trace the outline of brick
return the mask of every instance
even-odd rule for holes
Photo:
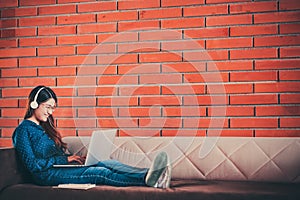
[[[138,97],[117,97],[109,98],[105,97],[103,98],[98,98],[97,101],[97,105],[100,106],[108,106],[112,107],[119,106],[137,106],[138,104]]]
[[[46,68],[42,67],[44,68],[38,68],[38,75],[41,76],[72,76],[76,75],[76,68],[74,67],[56,67]]]
[[[160,96],[154,97],[148,96],[146,97],[140,97],[140,105],[145,106],[161,105],[164,106],[164,105],[166,106],[170,105],[169,106],[173,105],[173,106],[177,105],[177,106],[181,105],[182,101],[181,98],[175,97],[177,96]]]
[[[118,88],[107,86],[102,86],[100,87],[96,87],[80,88],[78,90],[78,95],[81,96],[112,96],[116,95],[117,89]]]
[[[6,77],[18,77],[33,76],[37,76],[37,70],[34,68],[14,68],[10,69],[2,69],[2,74],[1,78]]]
[[[206,89],[205,85],[177,85],[175,86],[169,85],[167,86],[162,86],[162,94],[167,95],[173,94],[178,95],[178,94],[183,95],[190,95],[205,94],[206,90]]]
[[[299,33],[300,31],[299,32],[300,28],[300,24],[281,24],[279,25],[280,33],[282,34],[297,33]]]
[[[7,20],[0,19],[0,28],[12,28],[17,27],[17,19],[5,19]]]
[[[96,22],[96,15],[94,14],[79,14],[77,15],[60,16],[57,16],[57,24],[78,24],[87,23]]]
[[[225,95],[215,95],[210,94],[210,95],[192,96],[185,96],[183,97],[184,103],[184,105],[210,105],[208,106],[214,105],[212,106],[219,105],[223,105],[228,104],[228,97]]]
[[[182,38],[182,34],[178,31],[174,30],[156,30],[152,31],[153,30],[145,32],[140,32],[139,39],[140,41],[153,40],[160,40],[158,41],[165,40],[178,40]]]
[[[18,86],[18,80],[14,78],[13,79],[11,78],[1,78],[0,81],[0,87],[14,87]]]
[[[261,130],[257,129],[259,130],[255,130],[255,137],[299,137],[299,130],[295,129],[296,130],[284,129],[279,130],[277,129],[274,130],[274,129]]]
[[[230,12],[231,14],[242,13],[247,13],[260,12],[277,11],[277,2],[250,2],[252,3],[248,3],[234,4],[230,5]]]
[[[21,6],[35,6],[40,5],[51,4],[55,4],[56,2],[56,0],[19,0],[20,7]]]
[[[208,116],[221,116],[219,117],[226,116],[230,117],[245,116],[254,116],[254,107],[252,106],[217,106],[215,107],[208,107]]]
[[[278,126],[278,122],[277,118],[234,118],[230,119],[230,124],[231,128],[277,128]]]
[[[252,47],[252,38],[232,38],[228,39],[221,39],[207,40],[206,43],[206,47],[207,49],[224,48],[235,48]]]
[[[210,73],[191,74],[185,74],[184,77],[185,82],[192,83],[197,83],[202,82],[200,83],[215,82],[228,82],[229,80],[229,74],[225,72],[219,73],[218,71],[217,73],[213,72],[208,72]]]
[[[63,14],[69,14],[76,13],[76,5],[56,5],[54,6],[45,6],[39,7],[39,15],[46,15]]]
[[[159,29],[160,25],[159,21],[157,20],[148,20],[146,21],[142,21],[126,22],[122,21],[118,23],[118,31],[130,31],[147,30]]]
[[[49,26],[47,27],[40,27],[38,30],[38,35],[42,36],[49,35],[59,35],[72,34],[76,34],[76,27],[74,26]]]
[[[60,86],[75,86],[73,85],[80,86],[89,86],[87,85],[95,86],[96,84],[96,77],[90,77],[92,76],[84,77],[80,77],[76,76],[71,77],[69,76],[67,77],[58,77],[57,80],[57,85]]]
[[[7,118],[5,117],[11,117],[22,118],[24,115],[24,108],[4,108],[0,110],[2,111],[1,115],[2,113],[1,117]]]
[[[76,106],[78,107],[95,106],[96,104],[96,98],[94,97],[76,97],[72,96],[74,97],[64,98],[60,98],[59,101],[59,105],[62,106],[72,107]]]
[[[161,25],[161,27],[165,29],[172,28],[186,28],[199,27],[203,27],[204,25],[204,18],[182,18],[178,19],[174,19],[162,20]]]
[[[96,43],[96,36],[94,35],[78,35],[74,36],[61,36],[57,37],[57,41],[58,45],[65,44],[91,44]]]
[[[286,46],[299,45],[300,43],[300,36],[268,36],[264,37],[254,38],[254,46],[259,46],[257,47],[266,46],[268,47],[273,46]]]
[[[287,48],[280,48],[280,56],[281,58],[292,57],[300,57],[300,47],[293,47],[289,48],[289,47]]]
[[[46,46],[55,45],[56,43],[56,38],[54,37],[47,37],[43,38],[20,38],[19,41],[19,45],[22,46]]]
[[[160,72],[160,65],[158,64],[154,64],[150,63],[152,64],[143,64],[125,65],[119,65],[118,68],[118,74],[127,74],[125,75],[137,74],[141,75],[142,74],[159,74]]]
[[[116,74],[116,66],[112,65],[113,66],[97,66],[99,65],[93,66],[95,65],[90,66],[86,65],[86,66],[79,67],[77,70],[77,75],[94,75],[99,74],[97,75],[110,74]]]
[[[141,54],[139,58],[139,62],[143,63],[146,62],[170,62],[181,61],[183,57],[175,53],[164,52],[162,53],[149,53]]]
[[[48,56],[61,55],[59,56],[66,55],[71,55],[75,54],[75,47],[73,46],[57,46],[53,47],[47,47],[43,48],[45,47],[38,48],[38,56]]]
[[[116,117],[118,116],[118,112],[116,108],[84,108],[78,108],[78,117]]]
[[[6,98],[15,97],[22,97],[27,98],[28,96],[28,95],[32,89],[33,88],[3,88],[2,91],[2,97],[4,98],[8,97]]]
[[[226,129],[218,130],[210,129],[207,134],[208,136],[219,137],[219,136],[224,137],[252,137],[254,136],[254,132],[253,130],[237,129]]]
[[[294,128],[292,127],[299,128],[300,126],[300,118],[292,117],[290,118],[280,118],[280,127],[283,128]]]
[[[299,64],[300,64],[300,60],[296,59],[291,59],[287,60],[256,60],[255,63],[255,69],[258,70],[276,69],[289,69],[298,68]]]
[[[181,129],[174,129],[176,130],[170,129],[164,129],[163,128],[161,136],[166,137],[183,136],[206,136],[206,131],[204,130],[197,130]]]
[[[78,25],[78,27],[77,29],[79,34],[86,33],[91,33],[108,32],[116,32],[116,24],[114,23],[111,23],[107,24],[90,24]]]
[[[57,107],[55,110],[55,118],[67,118],[71,117],[69,118],[75,117],[74,109],[73,108],[69,108]]]
[[[213,38],[228,37],[229,35],[229,29],[227,28],[201,28],[199,29],[189,29],[184,31],[184,38],[190,39],[191,38]]]
[[[20,58],[19,61],[19,66],[22,67],[33,67],[37,66],[35,67],[42,66],[55,66],[56,64],[56,59],[54,57],[48,58],[41,58],[37,57],[35,58]]]
[[[16,128],[1,128],[1,135],[3,138],[7,137],[12,138],[13,133],[15,129]]]
[[[57,0],[58,2],[57,3],[59,4],[70,3],[85,2],[89,2],[92,0]]]
[[[185,16],[206,16],[213,15],[228,14],[228,5],[212,5],[206,6],[200,5],[202,6],[196,6],[183,8],[184,17]]]
[[[150,74],[152,75],[140,75],[140,84],[181,84],[182,82],[182,75],[180,74],[154,74],[156,75]]]
[[[203,40],[182,40],[180,41],[173,41],[161,42],[161,49],[167,51],[187,50],[191,50],[196,49],[196,50],[203,49],[205,46],[205,41]]]
[[[118,52],[125,52],[123,53],[132,52],[155,52],[160,50],[160,43],[158,42],[133,42],[129,44],[125,43],[121,44],[118,44]]]
[[[182,126],[182,120],[179,118],[143,118],[139,119],[139,126],[143,128],[181,128]]]
[[[1,39],[0,42],[0,48],[15,47],[19,46],[17,44],[17,39],[4,39],[6,40]]]
[[[8,68],[17,67],[18,64],[17,59],[18,58],[13,58],[9,59],[0,59],[0,68]]]
[[[16,7],[18,6],[18,0],[12,0],[10,1],[1,1],[0,4],[0,8]]]
[[[91,45],[77,46],[77,54],[103,54],[112,53],[116,53],[116,45],[114,44],[98,44],[96,45]]]
[[[11,37],[28,36],[36,36],[37,34],[36,28],[12,28],[14,29],[9,29],[1,30],[1,33],[2,37]]]
[[[281,80],[283,80],[287,81],[292,80],[298,81],[300,76],[300,71],[292,70],[294,71],[279,71],[279,80],[283,81]]]
[[[230,96],[230,104],[233,105],[253,105],[258,104],[256,105],[263,104],[277,104],[278,102],[278,95],[274,94],[252,94],[242,95],[236,94],[238,95],[234,95]]]
[[[84,12],[98,12],[107,11],[116,10],[117,8],[117,2],[113,1],[111,2],[107,2],[103,1],[101,2],[90,3],[84,4],[78,4],[78,11],[79,13]]]
[[[231,72],[230,75],[230,81],[233,82],[242,82],[246,81],[247,82],[264,81],[276,81],[277,79],[277,72],[275,71],[264,71],[260,72],[254,71],[256,72]]]
[[[32,16],[36,16],[37,14],[37,8],[33,7],[28,7],[30,8],[20,8],[6,9],[1,11],[1,16],[2,18],[15,17]]]
[[[208,129],[213,128],[228,128],[228,119],[222,118],[189,118],[185,118],[183,122],[184,126],[184,128],[204,128]]]
[[[255,14],[254,17],[254,22],[255,24],[266,23],[271,23],[276,22],[274,23],[285,22],[297,22],[300,20],[300,16],[299,12],[270,12],[272,13]]]
[[[193,5],[197,5],[204,4],[204,0],[187,0],[183,1],[177,0],[163,0],[161,1],[162,7],[175,6],[182,6]]]
[[[206,109],[205,107],[195,106],[192,106],[188,107],[179,107],[181,108],[175,107],[164,107],[163,110],[164,115],[162,116],[171,117],[193,117],[206,116]]]
[[[289,10],[300,9],[300,4],[298,0],[281,0],[279,3],[279,10]]]
[[[278,82],[274,83],[258,83],[254,84],[254,91],[257,92],[270,92],[274,93],[279,92],[285,93],[283,92],[299,92],[300,90],[300,83],[296,82]]]
[[[300,94],[280,94],[280,103],[283,104],[299,103],[300,103]]]
[[[8,148],[13,147],[12,141],[11,137],[7,138],[0,138],[0,147]]]
[[[27,18],[20,18],[19,21],[19,26],[40,26],[51,25],[55,25],[56,21],[56,18],[53,16],[46,16],[48,17],[43,17]]]
[[[112,34],[101,34],[97,35],[97,42],[102,44],[106,43],[119,42],[129,42],[138,41],[138,33],[136,32],[120,32],[122,33]]]
[[[131,11],[117,12],[111,11],[113,12],[102,13],[98,13],[97,16],[97,22],[109,22],[122,21],[133,20],[137,20],[138,18],[138,12],[136,11]]]
[[[139,86],[135,87],[131,86],[130,87],[122,86],[123,87],[119,87],[119,95],[124,96],[131,96],[148,95],[159,95],[160,93],[160,87],[158,86]]]
[[[35,48],[11,48],[9,49],[0,49],[0,58],[11,57],[20,57],[31,56],[35,56],[36,54]]]
[[[55,86],[56,82],[55,78],[39,78],[35,77],[37,78],[20,78],[19,81],[19,86],[21,87],[30,86],[34,87],[38,85],[39,85]]]
[[[52,88],[57,95],[57,96],[62,97],[68,97],[73,95],[73,88],[64,87],[60,88],[53,88],[52,86]],[[58,104],[60,107],[60,101],[59,99]]]
[[[158,0],[146,0],[142,1],[138,0],[130,0],[132,1],[124,0],[120,0],[122,1],[118,1],[118,10],[134,9],[143,8],[156,8],[160,7],[160,1]]]
[[[300,107],[298,106],[259,106],[257,107],[256,108],[256,116],[299,116],[300,114]]]
[[[224,60],[228,60],[228,51],[226,50],[202,50],[198,51],[194,51],[190,52],[187,51],[183,52],[183,56],[184,60],[191,62],[192,61],[213,61]]]
[[[178,63],[172,63],[162,64],[162,72],[180,73],[193,72],[201,72],[206,71],[206,66],[205,62],[182,62]]]
[[[253,91],[253,85],[251,84],[228,84],[224,83],[226,84],[210,84],[207,86],[207,90],[209,94],[243,94],[252,93]]]
[[[252,24],[252,16],[249,14],[243,14],[241,15],[220,16],[208,16],[206,19],[206,26],[219,26],[236,25],[243,25]]]
[[[18,120],[16,119],[4,118],[0,118],[0,127],[16,127],[18,124]]]
[[[137,128],[138,126],[138,120],[134,118],[116,118],[112,119],[106,118],[100,118],[102,119],[97,120],[97,127],[106,128]]]
[[[97,58],[97,64],[121,64],[132,63],[136,63],[138,62],[138,58],[137,54],[113,54],[109,55],[98,55]]]
[[[230,29],[230,36],[248,36],[265,35],[278,34],[278,30],[277,25],[253,25],[249,26],[244,26],[238,27],[240,26],[232,27]]]
[[[207,65],[207,71],[228,71],[245,70],[252,70],[253,68],[253,62],[251,61],[244,60],[240,61],[227,61],[213,62],[209,62]]]
[[[76,119],[57,119],[57,127],[62,128],[87,128],[96,127],[96,119],[90,119],[86,118],[82,119],[74,118]]]
[[[275,48],[251,48],[253,49],[235,50],[230,50],[230,59],[246,59],[263,58],[275,58],[278,56],[277,49]]]
[[[96,64],[96,57],[94,56],[88,56],[90,57],[84,56],[64,56],[62,57],[58,57],[57,60],[57,65],[75,65],[92,64]]]
[[[138,77],[136,76],[108,76],[104,75],[98,78],[98,84],[101,85],[116,85],[137,84],[138,82]]]
[[[139,19],[159,19],[170,18],[181,17],[182,15],[182,9],[180,8],[162,8],[164,9],[143,10],[139,12]]]
[[[160,116],[161,112],[161,111],[160,107],[150,107],[152,108],[146,107],[132,107],[128,108],[119,108],[119,116],[122,117],[156,117]]]

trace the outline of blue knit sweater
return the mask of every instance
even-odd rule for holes
[[[13,143],[16,150],[23,163],[27,169],[31,174],[38,174],[52,168],[53,164],[68,164],[67,156],[62,149],[57,147],[52,139],[47,135],[42,127],[33,122],[29,120],[24,120],[16,129],[13,134]]]

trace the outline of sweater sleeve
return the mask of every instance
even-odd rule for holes
[[[29,171],[33,173],[36,172],[40,172],[46,170],[50,168],[55,164],[66,164],[68,163],[67,158],[67,156],[61,153],[57,152],[48,152],[51,153],[46,156],[42,157],[35,155],[34,150],[34,145],[30,138],[30,132],[29,130],[25,128],[20,128],[22,129],[17,129],[15,133],[14,132],[14,137],[13,139],[14,145],[19,155],[25,166]]]

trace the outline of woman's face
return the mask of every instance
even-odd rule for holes
[[[55,100],[52,98],[51,98],[46,101],[40,104],[38,108],[34,110],[34,114],[33,115],[37,121],[42,122],[46,122],[48,117],[54,112],[55,106]]]

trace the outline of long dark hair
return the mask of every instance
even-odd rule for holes
[[[36,87],[30,92],[28,99],[28,102],[26,114],[25,113],[24,119],[28,119],[28,118],[32,117],[33,113],[34,113],[34,109],[30,107],[31,102],[33,102],[38,91],[40,91],[37,97],[36,96],[36,101],[39,105],[44,102],[45,102],[51,98],[53,98],[57,104],[57,97],[53,90],[51,88],[41,85]],[[51,115],[47,118],[47,122],[40,122],[40,124],[50,138],[54,141],[57,146],[61,148],[66,149],[67,145],[62,140],[61,134],[58,132],[55,126],[54,119],[52,115]]]

